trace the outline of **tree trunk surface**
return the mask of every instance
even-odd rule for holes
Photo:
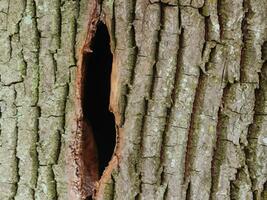
[[[0,0],[0,172],[0,200],[63,200],[67,199],[80,200],[92,195],[96,200],[138,200],[267,200],[267,0],[104,0],[100,2],[96,0]],[[106,25],[110,38],[110,48],[113,56],[111,77],[110,108],[115,117],[116,131],[116,146],[111,159],[99,181],[97,169],[97,152],[94,145],[92,129],[85,119],[84,98],[86,68],[95,66],[87,66],[85,62],[86,57],[92,54],[92,42],[100,20]]]

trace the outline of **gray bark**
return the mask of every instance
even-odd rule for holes
[[[101,178],[95,185],[95,199],[116,199],[120,200],[143,199],[185,200],[267,199],[267,19],[267,0],[238,0],[234,1],[218,0],[105,0],[100,3],[94,0],[67,1],[63,0],[1,0],[0,5],[0,125],[0,199],[83,199],[88,193],[85,186],[86,166],[83,145],[84,128],[82,108],[83,66],[84,52],[88,50],[98,20],[105,22],[109,30],[113,55],[110,109],[115,115],[117,131],[117,142],[113,157]]]

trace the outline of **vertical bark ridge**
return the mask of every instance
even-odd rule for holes
[[[218,6],[218,5],[217,1],[211,1],[205,0],[205,2],[202,8],[201,9],[201,13],[204,17],[205,15],[206,25],[206,30],[205,28],[206,36],[206,42],[211,41],[215,41],[219,43],[220,41],[220,33],[221,29],[219,21]]]
[[[206,66],[206,72],[200,74],[202,75],[199,80],[199,85],[195,99],[194,110],[191,123],[191,135],[189,145],[189,170],[189,180],[191,188],[189,199],[208,199],[211,185],[211,163],[216,137],[216,130],[218,118],[218,113],[224,86],[223,80],[224,60],[224,51],[222,45],[217,44],[211,52],[210,59]]]
[[[171,199],[182,198],[185,196],[183,187],[184,175],[184,167],[188,133],[187,132],[189,128],[190,120],[190,116],[192,111],[193,103],[199,75],[199,66],[201,63],[201,54],[204,42],[204,21],[202,17],[196,9],[188,7],[180,7],[179,16],[180,16],[179,27],[181,28],[181,32],[179,36],[179,49],[177,57],[177,63],[176,67],[179,72],[177,75],[174,91],[172,106],[170,113],[168,126],[166,130],[163,151],[163,164],[164,168],[163,175],[163,183],[167,185],[166,199]],[[187,90],[183,87],[187,85]]]
[[[17,192],[15,198],[20,199],[26,198],[29,199],[34,199],[36,194],[36,187],[38,176],[38,172],[39,164],[37,148],[38,134],[39,129],[38,124],[40,113],[37,103],[38,103],[39,93],[39,63],[40,37],[37,26],[36,11],[36,1],[30,0],[25,2],[26,6],[21,21],[19,32],[20,39],[23,55],[26,65],[26,75],[23,82],[28,87],[24,87],[24,91],[17,91],[17,99],[20,106],[18,110],[18,139],[17,152],[19,160],[19,174],[20,178],[18,184]],[[27,37],[24,33],[25,30],[33,37],[31,38]],[[22,99],[21,97],[25,95]]]
[[[126,105],[127,105],[129,89],[131,86],[133,78],[133,74],[136,61],[136,54],[135,33],[133,23],[135,16],[135,7],[136,1],[127,2],[123,1],[119,1],[113,2],[104,1],[102,6],[105,17],[104,19],[108,26],[111,38],[111,42],[113,54],[113,63],[111,79],[112,85],[110,101],[110,107],[111,111],[115,114],[116,118],[116,123],[118,127],[122,127],[124,123]]]
[[[259,89],[256,90],[255,112],[253,120],[253,124],[249,127],[248,140],[248,146],[246,147],[246,151],[247,155],[246,159],[249,170],[250,177],[252,182],[252,189],[255,199],[264,199],[264,191],[266,194],[266,188],[264,188],[266,184],[266,178],[267,168],[266,164],[267,160],[265,155],[267,150],[266,145],[266,137],[267,139],[266,130],[267,120],[266,115],[266,111],[267,107],[266,106],[267,84],[266,79],[267,81],[267,71],[266,56],[266,52],[264,57],[265,62],[263,66],[260,74],[260,78]]]
[[[1,198],[4,199],[14,198],[16,194],[17,190],[17,182],[19,181],[18,166],[19,158],[18,160],[16,148],[18,140],[17,120],[16,117],[17,109],[15,105],[15,91],[14,86],[4,87],[6,86],[1,85],[0,90],[0,94],[1,116],[0,121],[1,119],[0,146],[0,171],[1,175],[0,180],[0,184]]]
[[[178,41],[179,26],[178,17],[178,6],[171,6],[161,3],[161,12],[160,16],[161,20],[160,25],[160,30],[158,30],[158,39],[157,43],[153,76],[150,95],[148,102],[147,113],[145,114],[144,127],[142,130],[142,137],[143,135],[141,154],[142,159],[141,162],[141,190],[140,199],[162,199],[166,186],[161,185],[160,178],[162,171],[161,162],[162,140],[166,124],[168,122],[167,118],[168,110],[171,106],[171,97],[174,83],[177,59],[177,54],[179,42]],[[175,45],[168,45],[173,44]]]
[[[216,2],[207,1],[204,5],[202,3],[197,11],[200,12],[205,18],[206,16],[205,23],[203,18],[203,30],[205,27],[205,45],[203,45],[201,49],[202,55],[202,61],[199,65],[202,71],[200,75],[194,101],[194,106],[190,124],[189,137],[188,142],[185,167],[185,184],[191,183],[187,197],[185,193],[186,188],[186,184],[183,193],[183,198],[192,199],[207,199],[209,198],[211,183],[211,162],[213,154],[213,149],[215,145],[217,121],[218,119],[218,112],[221,101],[222,94],[224,86],[224,74],[225,62],[224,58],[225,54],[224,47],[219,42],[220,29],[217,28],[218,24],[213,24],[214,21],[218,21],[217,13],[213,10],[218,8]]]
[[[226,57],[234,60],[230,64],[231,68],[227,67],[227,74],[231,73],[237,77],[230,77],[227,75],[228,81],[231,83],[224,94],[222,107],[222,111],[219,118],[220,122],[220,136],[217,143],[217,148],[214,157],[214,171],[213,178],[212,199],[230,198],[235,199],[252,199],[251,183],[246,162],[246,155],[244,150],[248,143],[247,138],[248,128],[252,121],[254,112],[255,90],[258,83],[258,73],[261,66],[261,55],[259,52],[263,35],[263,19],[260,19],[263,15],[256,12],[251,16],[251,7],[260,6],[262,1],[253,2],[247,1],[235,1],[239,5],[234,9],[232,4],[228,4],[224,1],[221,1],[222,24],[223,28],[222,37],[222,42],[226,41],[227,52],[229,56],[231,54],[235,55]],[[256,23],[250,24],[251,20],[256,20],[260,23]],[[252,44],[250,40],[259,42],[260,44]],[[257,29],[259,39],[255,39]],[[235,16],[232,20],[229,21],[229,16]],[[235,37],[234,43],[228,40]],[[237,51],[231,52],[234,46]],[[240,48],[243,39],[242,50]],[[239,59],[239,65],[237,59],[235,62],[236,57]],[[244,11],[249,13],[244,15]],[[248,55],[254,55],[248,58]],[[254,64],[252,66],[252,57]],[[253,26],[257,26],[256,30]]]
[[[15,88],[15,84],[23,81],[23,76],[25,73],[26,64],[23,58],[21,45],[19,42],[19,29],[22,17],[21,15],[25,10],[25,2],[21,2],[21,6],[18,8],[7,1],[1,4],[0,8],[1,12],[0,39],[0,46],[5,48],[4,52],[1,52],[0,59],[0,114],[0,175],[0,199],[11,199],[15,197],[18,191],[18,183],[20,179],[19,170],[19,154],[17,150],[18,142],[18,106],[16,98],[17,94]],[[16,62],[19,64],[20,68],[17,68]],[[13,15],[12,13],[17,13]]]
[[[118,159],[120,159],[118,175],[115,179],[116,183],[115,188],[116,191],[115,198],[122,199],[124,198],[129,199],[133,199],[138,194],[140,181],[139,178],[139,171],[136,171],[136,164],[138,168],[138,157],[140,153],[139,150],[141,141],[140,134],[142,121],[145,114],[145,105],[146,99],[149,99],[149,94],[151,86],[153,67],[155,60],[154,56],[155,54],[157,39],[157,33],[159,29],[160,16],[159,13],[160,6],[157,4],[146,4],[146,11],[141,19],[141,24],[137,22],[136,24],[135,31],[136,37],[143,38],[141,45],[137,39],[136,42],[138,49],[137,61],[135,71],[132,88],[129,95],[126,110],[126,115],[123,130],[119,130],[121,136],[120,140],[124,146],[121,146],[120,153],[124,156]],[[136,12],[140,11],[136,7]],[[143,26],[143,30],[139,28]],[[139,15],[136,13],[136,17]],[[147,40],[144,38],[150,38]]]
[[[121,127],[123,126],[125,118],[125,110],[127,105],[129,90],[133,82],[133,75],[136,62],[137,51],[135,39],[135,34],[134,27],[133,23],[135,18],[135,7],[136,1],[127,2],[121,1],[116,1],[114,4],[114,18],[113,20],[115,25],[114,29],[115,38],[115,42],[116,47],[114,52],[113,73],[112,78],[112,84],[119,88],[112,87],[115,89],[111,93],[111,103],[110,107],[116,116],[117,125]],[[115,92],[118,90],[120,92]]]
[[[232,84],[225,93],[224,101],[222,111],[220,117],[221,121],[220,132],[220,136],[217,144],[218,144],[215,155],[214,167],[213,188],[212,199],[223,198],[229,198],[230,193],[232,197],[237,195],[235,194],[237,190],[236,184],[239,182],[243,184],[243,197],[245,194],[246,198],[251,198],[250,189],[250,181],[247,175],[247,169],[244,162],[244,156],[243,147],[242,147],[245,143],[244,136],[246,133],[248,125],[251,123],[251,119],[253,112],[253,97],[250,96],[254,89],[255,88],[249,88],[245,86],[241,87],[240,84]],[[240,101],[240,99],[246,99],[243,104],[239,107],[234,107],[236,101]],[[248,119],[244,118],[249,115]],[[237,110],[241,108],[243,110]],[[242,181],[238,180],[242,178]]]
[[[38,105],[40,106],[41,114],[39,121],[38,156],[40,165],[38,172],[37,191],[36,198],[46,197],[47,198],[58,198],[57,190],[57,186],[53,169],[53,165],[57,162],[61,141],[62,128],[60,131],[60,126],[62,124],[62,116],[59,116],[56,109],[54,114],[47,102],[49,102],[48,98],[53,99],[61,90],[53,91],[55,85],[57,81],[57,75],[59,68],[56,56],[57,51],[60,47],[60,35],[59,31],[61,26],[60,21],[60,1],[54,1],[48,2],[36,1],[36,14],[38,18],[37,22],[40,35],[40,52],[39,59],[40,73],[39,96],[39,100]],[[51,127],[50,132],[47,132],[47,126]],[[51,23],[52,25],[47,28],[47,23]],[[51,14],[51,19],[46,17]],[[47,189],[42,186],[43,185],[47,185]],[[64,95],[62,100],[64,101]]]
[[[244,20],[245,13],[245,9],[243,6],[243,1],[241,0],[235,1],[234,3],[230,3],[224,0],[220,0],[220,8],[218,11],[220,14],[220,19],[221,23],[220,24],[221,34],[220,41],[224,46],[226,60],[225,61],[225,70],[224,74],[227,82],[232,83],[240,80],[240,68],[241,54],[243,35],[242,25]]]
[[[40,133],[38,153],[41,166],[39,170],[39,174],[37,186],[38,194],[36,198],[59,199],[64,199],[66,196],[65,192],[67,188],[63,186],[58,186],[64,183],[65,179],[65,171],[61,169],[65,167],[65,163],[60,159],[64,159],[61,154],[60,150],[64,149],[63,144],[64,146],[66,100],[69,93],[69,70],[68,68],[76,65],[75,52],[75,47],[77,8],[77,4],[74,2],[66,2],[62,5],[60,1],[54,1],[47,2],[43,1],[38,1],[37,6],[38,27],[41,36],[40,43],[40,65],[41,69],[40,74],[40,92],[39,105],[41,110],[40,123]],[[48,188],[43,188],[44,184],[48,186]],[[51,127],[48,133],[47,127]]]
[[[161,36],[163,24],[162,24],[164,16],[162,4],[159,2],[151,2],[159,5],[159,13],[157,34],[155,36],[155,47],[152,56],[154,60],[151,73],[149,76],[151,76],[151,82],[148,95],[146,101],[145,112],[143,118],[141,131],[141,141],[140,156],[141,158],[139,162],[140,178],[140,193],[137,198],[144,199],[153,199],[161,197],[160,190],[162,188],[157,188],[157,183],[159,180],[160,174],[159,163],[160,155],[161,135],[157,135],[155,138],[155,133],[162,131],[164,124],[164,118],[158,118],[154,117],[154,122],[151,113],[151,109],[153,113],[153,97],[155,94],[154,90],[155,88],[155,81],[161,78],[158,71],[159,48],[161,41]],[[160,105],[158,114],[162,114],[162,105]],[[153,123],[154,133],[151,127],[151,123]],[[150,170],[148,170],[148,166],[150,166]]]
[[[225,1],[221,0],[221,1],[217,3],[221,5],[218,6],[218,11],[220,14],[219,20],[220,22],[220,42],[224,45],[225,57],[226,57],[224,74],[227,82],[229,82],[228,86],[224,90],[223,94],[222,107],[224,106],[225,101],[225,96],[229,90],[229,87],[231,87],[231,83],[233,83],[240,80],[240,66],[241,54],[242,36],[242,32],[241,25],[243,21],[244,11],[242,6],[243,2],[241,1],[235,1],[235,5],[230,4]],[[224,118],[223,114],[223,110],[221,107],[219,114],[217,129],[217,136],[216,149],[213,157],[212,164],[212,190],[213,190],[218,181],[218,177],[223,176],[225,172],[223,170],[220,175],[219,171],[218,173],[217,165],[219,161],[218,155],[223,156],[219,153],[224,151],[219,149],[223,146],[220,143],[223,137],[223,124]],[[213,193],[211,198],[214,198]]]
[[[265,19],[266,15],[266,6],[265,1],[261,0],[253,1],[244,0],[244,6],[247,10],[247,15],[246,13],[247,18],[244,23],[244,41],[243,54],[241,70],[241,82],[246,83],[254,83],[258,85],[259,81],[259,77],[258,74],[262,67],[263,62],[261,48],[263,44],[266,39],[266,23],[267,23]],[[249,56],[253,56],[253,59]],[[250,67],[253,66],[255,67]]]
[[[0,141],[4,142],[0,149],[0,170],[1,174],[0,183],[0,199],[66,199],[67,187],[65,165],[66,139],[70,137],[73,126],[74,95],[73,90],[74,81],[69,88],[70,74],[73,81],[76,76],[73,72],[76,66],[75,49],[76,51],[75,41],[77,30],[77,9],[78,3],[68,1],[63,3],[59,0],[43,1],[23,0],[25,1],[1,2],[0,8],[1,12],[1,35],[0,43],[7,47],[5,53],[0,55],[1,92],[1,121],[1,128]],[[67,102],[67,97],[70,93],[72,100]],[[84,15],[83,9],[80,14]],[[82,23],[86,20],[81,19]]]

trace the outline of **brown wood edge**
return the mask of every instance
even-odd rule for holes
[[[84,78],[83,74],[85,73],[84,56],[86,53],[91,52],[90,44],[96,32],[97,24],[101,17],[101,6],[98,0],[94,0],[93,4],[93,8],[91,13],[88,18],[87,29],[87,33],[83,43],[82,44],[78,54],[77,69],[75,88],[75,117],[76,129],[71,137],[67,159],[68,193],[68,198],[71,200],[77,200],[84,199],[88,196],[88,192],[84,190],[83,184],[84,182],[84,166],[82,158],[82,138],[84,130],[86,125],[83,118],[82,102],[83,96],[84,82]],[[110,182],[113,170],[117,168],[118,164],[119,140],[119,130],[118,125],[116,125],[116,129],[117,139],[115,150],[111,160],[105,170],[100,180],[95,184],[96,188],[93,197],[95,199],[103,199],[104,192],[106,184]],[[119,124],[120,119],[120,115],[118,111],[118,90],[117,92],[118,77],[116,61],[115,57],[113,56],[111,83],[110,110],[114,113],[116,124]],[[105,23],[109,23],[109,20],[101,19]],[[110,28],[109,33],[110,35]]]
[[[85,125],[83,117],[82,103],[84,86],[84,77],[83,75],[85,71],[84,60],[83,62],[85,53],[87,53],[91,51],[89,47],[92,39],[96,31],[96,27],[97,23],[100,18],[100,6],[97,0],[93,0],[93,7],[92,11],[89,16],[87,26],[87,32],[86,37],[79,50],[78,56],[76,76],[75,91],[75,118],[76,130],[72,134],[69,146],[68,145],[69,149],[66,162],[67,162],[68,190],[68,199],[72,200],[76,200],[85,199],[88,192],[84,190],[83,184],[84,180],[83,171],[84,173],[84,165],[82,157],[82,137],[85,130]]]
[[[111,82],[110,101],[109,110],[114,114],[116,126],[116,144],[114,150],[113,155],[108,165],[105,169],[101,177],[96,186],[96,189],[93,197],[96,199],[100,200],[105,199],[105,195],[110,195],[110,192],[114,192],[112,191],[107,191],[106,189],[110,190],[110,184],[114,184],[113,181],[112,174],[113,172],[118,170],[118,166],[119,162],[121,145],[121,135],[124,129],[120,127],[121,121],[121,116],[119,106],[119,92],[118,88],[119,84],[119,69],[117,64],[117,60],[115,52],[111,48],[111,51],[113,55],[112,67],[111,78]],[[112,36],[112,32],[111,28],[112,24],[112,19],[107,17],[104,12],[103,10],[102,12],[101,19],[103,23],[105,23],[107,26],[110,37],[110,43],[114,43]],[[105,193],[107,192],[108,194]]]

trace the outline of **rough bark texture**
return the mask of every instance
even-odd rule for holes
[[[88,0],[77,1],[49,0],[18,0],[12,1],[0,0],[0,72],[1,76],[0,93],[1,118],[0,147],[0,200],[15,199],[20,200],[41,199],[67,199],[67,175],[66,161],[70,161],[66,155],[70,138],[75,132],[76,126],[74,122],[75,112],[74,102],[76,98],[75,92],[76,66],[77,61],[75,53],[80,45],[79,38],[85,37],[87,24],[92,2],[88,4]]]
[[[267,0],[103,0],[101,4],[94,0],[16,0],[12,1],[0,0],[0,128],[0,200],[13,199],[81,199],[88,195],[85,185],[88,184],[84,168],[90,162],[84,158],[83,141],[85,126],[83,122],[82,104],[83,90],[83,53],[90,51],[90,42],[94,34],[97,20],[103,20],[109,29],[113,55],[112,78],[112,88],[110,100],[110,109],[115,114],[117,133],[117,144],[111,161],[100,180],[96,185],[95,198],[101,200],[117,199],[122,200],[142,199],[147,200],[182,200],[267,199]],[[88,158],[95,159],[92,154]]]

